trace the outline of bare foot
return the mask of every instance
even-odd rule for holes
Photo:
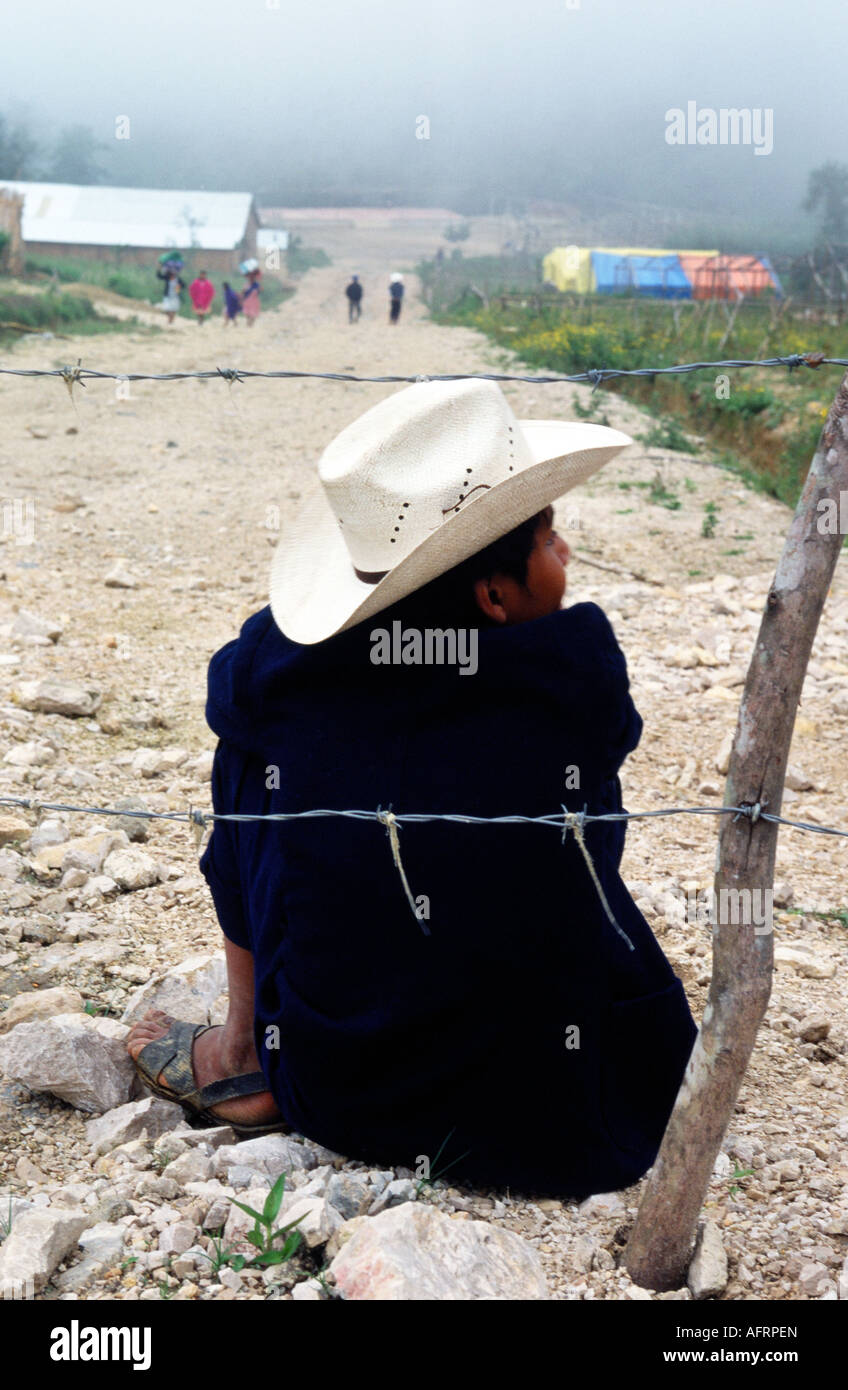
[[[193,1073],[198,1089],[218,1080],[261,1070],[252,1036],[231,1038],[226,1024],[211,1029],[195,1038],[192,1054]],[[212,1107],[212,1113],[224,1123],[251,1124],[271,1123],[281,1117],[271,1092],[266,1090],[249,1096],[227,1101]],[[127,1052],[135,1060],[145,1045],[164,1036],[174,1020],[164,1012],[152,1010],[133,1026],[127,1038]],[[159,1083],[167,1088],[167,1082],[160,1074]]]

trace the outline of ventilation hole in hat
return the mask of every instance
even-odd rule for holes
[[[396,543],[394,536],[390,538],[390,543],[394,544],[395,543]]]
[[[473,469],[469,467],[465,469],[467,474],[471,474],[473,471]]]
[[[404,508],[408,508],[411,504],[407,501],[406,501],[402,504]]]
[[[395,533],[398,533],[400,528],[398,527],[396,527],[392,529],[394,529]]]

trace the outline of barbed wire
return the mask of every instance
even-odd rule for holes
[[[423,934],[429,936],[430,930],[421,914],[406,874],[401,857],[399,830],[406,825],[442,822],[464,825],[541,825],[560,830],[564,846],[569,829],[573,833],[606,916],[616,932],[632,952],[635,948],[630,938],[619,924],[608,901],[584,836],[585,827],[592,823],[629,821],[684,814],[741,816],[750,820],[752,826],[761,820],[809,831],[848,838],[848,831],[783,818],[766,812],[760,802],[724,807],[674,807],[642,812],[612,812],[593,814],[586,809],[579,812],[570,811],[563,805],[560,812],[537,816],[511,815],[484,817],[455,813],[394,812],[391,808],[374,810],[321,808],[291,812],[259,813],[211,812],[190,806],[186,812],[165,812],[47,803],[35,798],[0,796],[0,806],[11,805],[38,811],[60,811],[187,823],[193,830],[197,849],[207,826],[219,822],[251,823],[258,822],[281,822],[329,817],[378,822],[386,829],[393,861],[408,903]]]
[[[203,380],[222,379],[230,385],[252,379],[310,379],[362,383],[405,384],[470,380],[484,380],[498,382],[517,382],[535,385],[589,383],[596,389],[605,381],[617,378],[652,378],[662,375],[680,375],[696,371],[784,367],[791,372],[805,366],[812,369],[832,365],[848,368],[848,359],[826,357],[819,351],[761,359],[734,359],[711,362],[693,362],[663,366],[630,368],[597,368],[574,374],[536,375],[501,373],[419,373],[412,375],[391,374],[367,376],[346,372],[286,370],[260,371],[229,367],[162,373],[124,372],[107,372],[81,366],[81,358],[75,367],[67,366],[52,369],[0,367],[0,374],[31,378],[60,378],[71,392],[75,384],[85,386],[86,380],[112,380],[120,382]]]
[[[0,806],[14,806],[39,812],[52,811],[182,822],[204,829],[218,821],[238,823],[273,822],[332,817],[381,822],[389,812],[399,826],[441,821],[466,825],[542,825],[561,830],[570,825],[570,817],[579,816],[582,824],[649,819],[677,815],[733,815],[751,819],[752,823],[762,820],[806,831],[848,838],[848,830],[785,818],[766,811],[760,803],[744,803],[739,806],[662,808],[650,811],[593,813],[560,811],[540,816],[511,815],[484,817],[458,813],[395,812],[382,810],[317,808],[301,811],[266,813],[215,812],[189,806],[189,810],[161,812],[44,802],[38,798],[28,798],[0,795]]]

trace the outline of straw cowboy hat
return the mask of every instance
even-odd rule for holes
[[[325,450],[318,465],[318,478],[295,523],[280,538],[272,562],[270,603],[277,626],[296,643],[312,645],[373,616],[460,563],[589,478],[632,441],[620,431],[592,424],[545,420],[517,420],[499,388],[492,381],[473,380],[417,383],[381,401],[342,431]]]

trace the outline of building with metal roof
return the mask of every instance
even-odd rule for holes
[[[174,249],[200,251],[208,268],[234,269],[240,260],[256,254],[257,213],[252,194],[175,190],[159,190],[12,181],[2,184],[23,196],[22,234],[25,253],[44,255],[102,258],[114,253],[118,258],[148,262],[151,252]]]

